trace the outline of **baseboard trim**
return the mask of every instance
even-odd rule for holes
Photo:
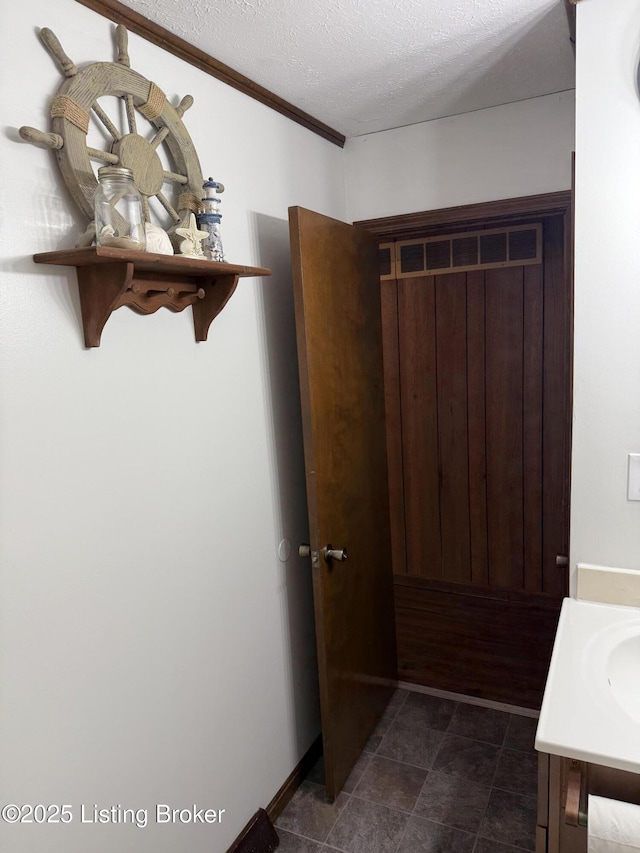
[[[277,848],[279,841],[274,825],[277,819],[284,810],[298,788],[321,755],[323,750],[321,733],[314,741],[282,785],[269,804],[266,809],[259,809],[232,844],[227,853],[271,853]]]
[[[240,834],[229,849],[227,853],[273,853],[279,845],[279,838],[267,813],[264,809],[259,809]]]
[[[280,788],[267,807],[266,811],[270,819],[274,823],[286,807],[298,788],[322,754],[323,748],[321,733],[315,740]]]
[[[506,703],[481,698],[428,687],[415,683],[404,681],[398,681],[398,687],[410,691],[434,696],[472,705],[489,708],[535,719],[539,718],[539,711]]]

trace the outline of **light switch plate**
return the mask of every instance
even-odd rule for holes
[[[640,501],[640,453],[630,453],[628,456],[628,501]]]

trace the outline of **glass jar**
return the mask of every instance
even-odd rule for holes
[[[94,198],[94,207],[97,245],[142,251],[146,249],[145,227],[141,195],[133,182],[133,174],[131,170],[123,167],[108,166],[98,169],[98,185]]]

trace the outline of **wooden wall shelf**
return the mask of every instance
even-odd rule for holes
[[[272,272],[266,268],[244,266],[183,257],[94,246],[86,248],[34,254],[34,262],[41,264],[50,264],[76,267],[86,348],[100,346],[101,333],[111,313],[122,306],[127,306],[141,314],[151,314],[163,306],[176,313],[192,304],[196,341],[206,341],[210,324],[224,307],[234,291],[240,277],[267,276]]]

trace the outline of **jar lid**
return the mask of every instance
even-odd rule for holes
[[[133,178],[133,173],[131,169],[117,166],[103,166],[98,169],[98,178],[105,176],[119,176]]]

